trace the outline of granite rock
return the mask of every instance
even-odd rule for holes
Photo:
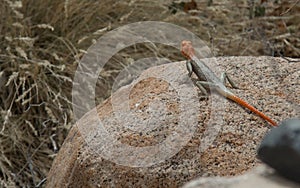
[[[47,178],[47,187],[179,187],[197,177],[228,176],[235,176],[245,173],[257,165],[259,161],[256,157],[256,150],[262,138],[269,129],[268,123],[232,102],[212,94],[208,100],[199,100],[199,90],[193,84],[189,84],[185,64],[181,62],[176,62],[147,69],[132,83],[119,89],[109,98],[81,118],[71,129],[51,168]],[[290,83],[298,81],[297,65],[288,63],[281,58],[261,57],[227,57],[225,58],[217,58],[216,64],[212,66],[226,71],[238,84],[241,89],[232,89],[236,94],[263,111],[277,122],[288,117],[294,117],[297,112],[292,104],[299,104],[299,89]],[[97,124],[99,119],[103,124]]]

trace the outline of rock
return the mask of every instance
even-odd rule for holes
[[[267,164],[275,169],[283,176],[295,181],[300,182],[300,119],[289,119],[282,122],[279,127],[272,129],[264,138],[258,150],[258,155],[261,160]]]
[[[272,188],[287,188],[285,187],[294,188],[298,188],[299,184],[294,183],[283,178],[278,175],[272,170],[266,166],[262,165],[260,165],[249,172],[243,175],[234,177],[211,177],[201,178],[192,181],[183,186],[183,188],[200,188],[198,187],[205,188],[251,188],[255,187]]]
[[[256,157],[256,150],[263,136],[269,129],[268,123],[239,106],[215,94],[211,95],[208,100],[199,100],[199,89],[189,82],[184,62],[177,62],[150,68],[143,72],[140,77],[131,84],[120,88],[108,99],[85,115],[73,126],[57,156],[48,175],[46,187],[179,187],[197,177],[218,176],[235,176],[247,172],[260,162]],[[242,89],[232,89],[236,94],[257,107],[277,121],[292,116],[297,112],[291,102],[298,100],[297,92],[292,91],[298,89],[288,84],[299,75],[295,73],[297,66],[286,62],[281,58],[261,57],[227,57],[225,58],[217,58],[217,64],[211,66],[227,71]],[[288,94],[283,90],[279,92],[278,88],[288,87]],[[288,95],[289,101],[285,100]]]

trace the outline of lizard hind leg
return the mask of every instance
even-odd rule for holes
[[[207,98],[208,94],[207,89],[202,85],[202,81],[198,81],[197,80],[196,85],[200,90],[204,97],[205,95]]]
[[[222,73],[220,80],[221,80],[224,85],[225,85],[226,79],[232,87],[236,89],[240,89],[239,88],[229,76],[225,71],[224,73]]]
[[[196,85],[200,90],[203,95],[202,98],[203,98],[207,99],[209,95],[208,91],[210,87],[211,88],[215,88],[216,86],[215,84],[210,82],[204,81],[196,81],[195,85],[196,83]]]

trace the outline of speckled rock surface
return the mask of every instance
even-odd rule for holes
[[[270,128],[268,123],[232,102],[226,100],[215,106],[212,100],[217,100],[215,93],[207,100],[199,100],[198,96],[189,95],[194,91],[199,92],[197,88],[186,83],[187,73],[184,62],[177,62],[147,69],[132,85],[123,87],[113,94],[114,100],[118,105],[113,108],[111,97],[87,115],[74,125],[59,152],[48,175],[47,187],[179,187],[197,177],[220,176],[231,176],[243,174],[259,163],[256,157],[256,150],[263,136]],[[227,72],[237,82],[240,89],[233,90],[237,95],[249,102],[278,122],[283,119],[299,115],[296,104],[300,103],[298,93],[300,93],[299,78],[299,64],[288,63],[281,58],[261,57],[227,57],[225,58],[217,58],[217,67]],[[142,148],[163,143],[171,148],[183,145],[174,153],[165,147],[161,147],[157,149],[149,148],[152,153],[143,155],[141,153],[137,155],[132,151],[123,152],[116,147],[116,142],[132,148]],[[136,115],[132,116],[121,113],[119,120],[115,120],[116,109],[123,109],[124,96],[129,96],[128,108]],[[184,97],[179,100],[178,96],[182,94],[192,96],[189,100],[200,105],[192,105],[183,112],[179,102],[185,101]],[[99,129],[96,123],[99,117],[103,123],[103,129]],[[158,75],[169,75],[169,81],[160,79]],[[190,128],[180,130],[176,129],[180,124]],[[152,157],[159,162],[149,166]],[[197,122],[193,125],[189,124],[195,115]],[[206,144],[205,136],[214,139]],[[125,164],[133,164],[146,167],[133,167]],[[216,130],[207,131],[217,123]],[[163,141],[173,135],[174,140]],[[192,133],[190,138],[183,136]],[[185,112],[190,115],[179,116]],[[214,117],[221,121],[214,122]],[[173,87],[181,88],[180,92]],[[143,164],[143,159],[149,161]],[[105,130],[110,134],[104,135]],[[166,155],[170,156],[161,161]],[[111,134],[115,140],[111,141]],[[161,110],[167,110],[163,114]]]

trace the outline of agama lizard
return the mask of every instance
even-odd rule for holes
[[[220,94],[225,97],[231,100],[248,109],[267,121],[273,126],[277,126],[277,123],[272,120],[267,116],[245,101],[235,95],[232,91],[227,88],[224,84],[226,78],[233,87],[236,87],[230,79],[225,73],[222,75],[221,79],[218,78],[208,66],[198,59],[195,55],[195,51],[192,45],[192,41],[187,41],[183,40],[181,44],[181,53],[188,59],[186,62],[187,68],[189,73],[189,77],[191,77],[192,73],[194,72],[200,81],[197,81],[196,84],[202,92],[206,95],[207,95],[206,89],[204,89],[208,86],[210,86]]]

